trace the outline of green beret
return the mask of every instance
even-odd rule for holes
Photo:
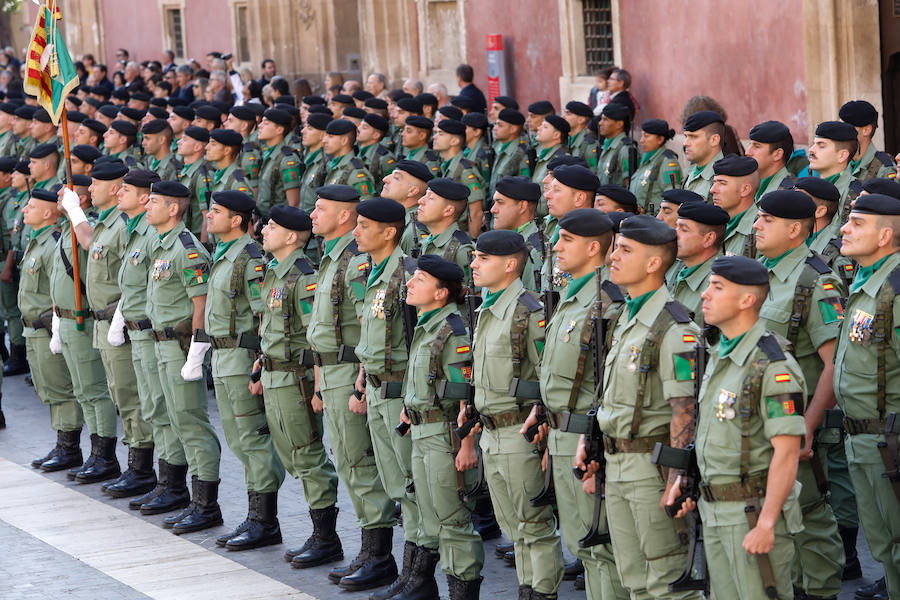
[[[418,269],[423,271],[442,281],[451,282],[461,282],[464,276],[463,269],[455,263],[444,259],[439,256],[431,254],[425,254],[418,258],[417,265]]]
[[[735,255],[733,256],[721,256],[715,259],[711,266],[711,273],[722,277],[736,284],[755,286],[769,284],[769,274],[767,268],[760,262],[745,256]]]
[[[601,211],[591,208],[574,209],[562,217],[559,221],[559,227],[564,230],[574,235],[585,237],[594,237],[602,235],[613,228],[612,222],[606,214]]]
[[[632,215],[620,224],[619,234],[624,237],[646,245],[664,245],[676,241],[676,232],[664,222],[650,215]]]
[[[519,233],[509,230],[490,230],[479,235],[476,241],[476,250],[492,256],[506,256],[527,250],[524,238]]]

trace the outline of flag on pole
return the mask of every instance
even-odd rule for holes
[[[79,83],[79,79],[59,28],[59,22],[62,16],[56,0],[47,0],[42,2],[38,11],[27,58],[26,78],[24,84],[24,91],[36,97],[40,106],[44,107],[50,115],[54,125],[58,125],[66,97]]]

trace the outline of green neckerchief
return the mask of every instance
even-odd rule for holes
[[[420,326],[426,323],[432,316],[436,314],[440,311],[442,307],[435,309],[422,313],[417,320],[417,326]]]
[[[262,160],[264,161],[268,159],[273,153],[277,145],[278,144],[276,144],[266,148],[263,152],[263,155]]]
[[[760,198],[763,192],[774,177],[778,172],[761,180],[759,187],[755,195],[755,199],[757,202]]]
[[[676,279],[676,283],[680,283],[686,279],[700,268],[704,264],[702,263],[691,267],[683,267],[678,273]]]
[[[384,271],[391,256],[387,256],[380,264],[374,265],[372,270],[367,281],[366,288],[370,287],[381,275]]]
[[[217,169],[214,174],[214,178],[213,179],[214,185],[217,185],[221,180],[225,173],[228,169],[230,167],[226,167],[223,169]]]
[[[453,159],[451,157],[451,159],[443,161],[442,160],[441,166],[441,170],[442,172],[446,172],[449,166]]]
[[[196,162],[188,164],[186,163],[184,164],[182,169],[179,175],[179,180],[188,174],[188,172],[192,166],[194,164],[199,161],[194,161]]]
[[[850,292],[854,293],[860,289],[868,280],[892,255],[887,255],[872,265],[865,267],[859,267],[850,288]]]
[[[154,157],[151,157],[150,168],[150,170],[156,171],[161,162],[161,159],[158,159]]]
[[[555,229],[553,235],[551,238],[550,247],[552,248],[555,246],[559,239],[560,235],[560,227],[558,223]]]
[[[690,177],[692,179],[700,176],[700,175],[705,168],[705,165],[695,165],[694,169]]]
[[[213,262],[215,262],[219,260],[237,240],[236,239],[229,242],[225,242],[219,241],[216,247],[214,255]]]
[[[98,222],[102,222],[105,218],[107,216],[117,207],[113,206],[100,212],[100,213],[98,217]]]
[[[468,158],[468,156],[471,150],[467,145],[462,151],[463,156],[464,158]]]
[[[322,152],[322,148],[320,148],[315,151],[311,153],[305,158],[304,163],[307,168],[317,159],[318,155]]]
[[[848,167],[851,173],[855,171],[857,167],[860,163],[863,157],[862,153],[859,159],[857,160],[850,160],[849,163]]]
[[[726,239],[730,236],[732,232],[736,229],[741,219],[750,209],[749,207],[748,209],[729,219],[726,225]]]
[[[491,292],[485,291],[483,299],[481,306],[482,309],[486,309],[495,303],[506,289],[505,288],[496,292]]]
[[[614,138],[604,138],[602,148],[602,152],[600,153],[606,152],[610,146]]]
[[[270,270],[275,268],[279,263],[278,259],[273,257],[269,263],[268,264],[267,268]]]
[[[357,157],[361,159],[365,158],[370,148],[372,148],[377,145],[377,141],[376,143],[370,144],[366,146],[362,146],[358,148],[357,153]]]
[[[515,140],[511,140],[506,142],[502,142],[499,147],[497,154],[502,154],[509,146]]]
[[[548,148],[541,149],[539,152],[538,160],[543,161],[557,146],[555,145]]]
[[[746,332],[732,339],[727,338],[724,334],[720,334],[719,349],[719,353],[720,357],[725,357],[731,352],[746,334]]]
[[[33,240],[38,237],[41,233],[55,225],[51,224],[43,227],[37,230],[32,230],[30,239]]]
[[[792,248],[778,256],[773,258],[763,258],[763,265],[769,270],[773,269],[781,260],[791,252],[792,252],[794,248]]]
[[[642,166],[650,161],[663,147],[660,147],[655,150],[648,152],[642,154],[639,164],[639,166]]]
[[[332,171],[337,167],[338,163],[342,160],[343,156],[344,155],[332,158],[329,164],[328,171]]]
[[[0,195],[1,195],[11,188],[11,186],[8,186],[1,189],[0,190]]]
[[[626,297],[626,306],[629,312],[629,320],[633,319],[636,314],[657,290],[653,290],[634,298]]]
[[[45,180],[38,182],[34,183],[33,189],[45,189],[45,187],[52,179],[53,181],[53,177],[52,177]]]
[[[339,236],[330,240],[324,241],[324,251],[325,255],[328,255],[341,239]]]
[[[515,232],[521,233],[525,231],[525,229],[532,223],[529,221],[516,228]]]
[[[566,287],[566,300],[576,295],[595,275],[595,271],[591,270],[591,272],[579,278],[570,280]]]
[[[841,173],[837,173],[837,174],[827,177],[823,178],[827,181],[833,184],[835,184],[839,177],[840,177]]]
[[[141,221],[145,214],[145,212],[141,212],[141,213],[132,218],[129,218],[127,222],[127,230],[130,235],[133,232]]]
[[[811,247],[812,243],[817,239],[817,237],[826,229],[824,228],[810,234],[805,241],[807,247]]]

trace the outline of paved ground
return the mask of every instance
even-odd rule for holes
[[[98,485],[80,485],[67,481],[64,472],[47,474],[29,468],[32,458],[45,454],[56,440],[49,428],[48,412],[21,376],[3,380],[3,406],[9,428],[0,432],[0,536],[4,550],[0,565],[0,598],[7,600],[35,600],[49,598],[84,600],[167,598],[177,599],[278,598],[363,600],[368,593],[346,593],[326,580],[327,567],[300,571],[291,569],[280,557],[287,546],[300,545],[312,531],[299,482],[288,478],[280,493],[280,520],[286,544],[247,552],[233,553],[215,547],[214,538],[239,522],[247,512],[241,464],[223,447],[220,498],[226,526],[178,537],[161,528],[162,516],[143,517],[127,508],[127,500],[114,500],[101,493]],[[482,598],[516,598],[515,571],[493,558],[496,541],[485,543],[486,560]],[[349,500],[341,488],[339,526],[347,562],[356,554],[359,542]],[[859,537],[865,577],[870,581],[882,573]],[[560,600],[583,599],[585,593],[575,591],[571,582],[564,582],[560,589]],[[210,395],[210,416],[225,446],[215,401]],[[850,600],[859,582],[846,582],[840,598]],[[402,557],[402,531],[395,530],[395,557]],[[128,450],[120,444],[117,455],[124,469]],[[446,584],[439,575],[442,597],[447,598]],[[89,448],[87,431],[83,432],[82,448]]]

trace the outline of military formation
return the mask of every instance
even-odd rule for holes
[[[676,133],[664,119],[645,119],[633,140],[634,106],[613,100],[598,115],[582,102],[535,102],[521,112],[515,99],[501,95],[482,113],[466,93],[441,108],[432,94],[358,92],[333,98],[280,96],[273,105],[224,106],[117,90],[113,103],[105,91],[84,84],[67,101],[72,140],[70,171],[49,115],[30,100],[0,103],[0,209],[6,258],[0,280],[0,308],[10,342],[4,375],[28,373],[41,402],[48,405],[56,443],[31,466],[101,488],[143,515],[164,514],[163,525],[176,535],[225,525],[217,499],[222,442],[209,420],[208,389],[214,390],[227,447],[243,465],[248,514],[215,541],[233,552],[283,543],[277,503],[286,473],[300,480],[314,533],[283,556],[296,569],[330,566],[326,577],[346,591],[371,590],[370,599],[437,599],[436,566],[440,564],[453,600],[479,598],[485,539],[506,535],[496,554],[515,568],[518,599],[554,599],[563,580],[577,577],[589,599],[702,598],[836,599],[842,581],[862,576],[856,548],[859,527],[885,578],[858,590],[857,599],[900,597],[900,398],[891,378],[900,375],[900,186],[894,161],[871,143],[879,115],[867,101],[846,102],[836,120],[819,123],[807,152],[797,151],[787,125],[767,120],[751,128],[747,150],[727,151],[723,116],[704,109],[685,118],[683,158],[668,145]],[[337,528],[339,483],[350,497],[360,550],[348,564]],[[402,526],[403,556],[392,555],[394,529]],[[127,466],[115,457],[119,440],[129,448]],[[92,445],[86,458],[80,444],[85,425]],[[565,564],[563,543],[576,561]]]

